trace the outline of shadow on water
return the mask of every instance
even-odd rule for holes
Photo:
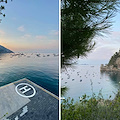
[[[0,58],[4,57],[5,56],[9,55],[9,53],[0,53]]]
[[[100,71],[102,78],[104,76],[108,76],[110,80],[115,87],[120,90],[120,71]]]

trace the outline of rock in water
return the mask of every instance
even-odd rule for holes
[[[0,53],[14,53],[14,52],[0,45]]]

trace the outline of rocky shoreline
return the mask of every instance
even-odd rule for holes
[[[111,66],[101,64],[100,71],[120,71],[120,69],[119,69],[115,67],[114,68],[112,64]]]

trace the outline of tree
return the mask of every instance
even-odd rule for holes
[[[0,16],[1,14],[4,18],[5,16],[5,14],[1,11],[5,10],[5,8],[2,4],[0,7]],[[0,0],[0,3],[7,3],[7,0]],[[0,19],[0,23],[1,21],[3,19]],[[12,1],[13,0],[11,0],[11,1]]]
[[[61,0],[61,48],[62,56],[61,65],[63,65],[69,60],[73,58],[81,56],[85,56],[94,48],[95,44],[95,43],[93,40],[93,38],[97,35],[102,35],[103,32],[108,28],[112,26],[112,19],[110,19],[116,15],[114,14],[118,11],[118,7],[120,3],[120,1],[118,0],[75,0]]]

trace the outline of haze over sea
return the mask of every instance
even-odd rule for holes
[[[7,84],[18,80],[24,78],[26,78],[41,86],[51,92],[57,95],[58,96],[59,77],[58,60],[58,56],[51,53],[47,54],[48,53],[27,53],[23,54],[12,53],[8,54],[0,54],[0,86],[6,85]]]
[[[108,99],[109,99],[110,94],[112,96],[111,98],[112,100],[115,96],[115,92],[116,94],[119,88],[120,90],[120,72],[101,72],[100,69],[100,65],[96,64],[98,65],[84,64],[85,65],[79,64],[75,64],[77,65],[73,65],[70,67],[66,69],[68,70],[62,71],[62,86],[65,86],[69,89],[65,92],[67,93],[64,95],[65,98],[70,97],[75,99],[76,100],[77,100],[85,94],[89,96],[92,96],[92,93],[95,93],[97,96],[100,91],[101,91],[103,98]]]

